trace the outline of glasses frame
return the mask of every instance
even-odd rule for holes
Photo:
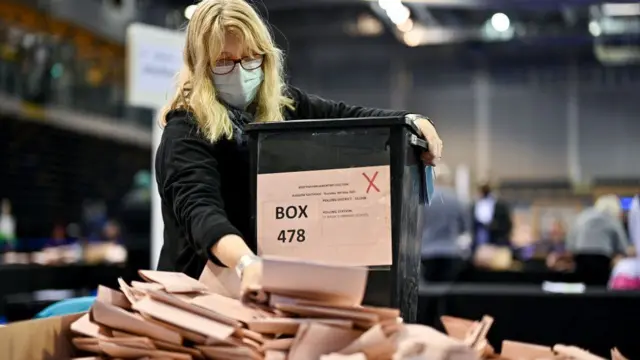
[[[229,61],[233,62],[233,65],[228,72],[216,72],[216,66],[213,67],[213,73],[217,75],[225,75],[230,73],[235,69],[238,64],[244,69],[248,71],[252,71],[257,69],[261,67],[263,65],[264,59],[264,55],[257,55],[253,57],[244,57],[240,59],[234,60],[232,60],[228,59],[224,61]],[[255,60],[259,60],[259,65],[253,68],[248,68],[243,65],[242,61],[247,59]]]

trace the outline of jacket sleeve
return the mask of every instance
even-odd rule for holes
[[[295,102],[295,113],[298,119],[324,119],[347,118],[370,117],[403,116],[411,112],[403,111],[388,110],[348,105],[343,102],[338,102],[325,99],[319,96],[308,94],[295,87],[289,87],[289,93]]]
[[[614,255],[626,255],[631,245],[628,238],[624,228],[621,222],[616,219],[612,219],[612,224],[614,240],[613,244],[614,250]]]
[[[214,156],[211,144],[200,136],[196,125],[185,112],[170,117],[163,133],[156,157],[156,176],[160,195],[164,203],[168,204],[172,209],[179,225],[186,232],[187,240],[193,247],[200,257],[209,259],[221,265],[219,261],[214,257],[210,250],[223,236],[231,234],[242,236],[240,232],[231,224],[226,215],[220,189],[220,175],[217,169],[217,162]]]

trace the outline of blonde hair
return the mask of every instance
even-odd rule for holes
[[[620,200],[617,195],[610,194],[606,194],[608,195],[603,195],[597,198],[594,206],[597,210],[615,217],[619,217],[622,213],[622,209],[621,207]]]
[[[286,89],[283,72],[283,52],[276,47],[268,28],[255,10],[245,0],[203,0],[199,4],[186,29],[186,41],[183,54],[184,64],[177,77],[177,92],[160,113],[160,124],[166,126],[166,116],[169,111],[176,109],[185,109],[193,113],[201,131],[209,141],[214,142],[222,138],[230,139],[233,135],[233,127],[226,108],[217,98],[212,76],[212,70],[215,62],[223,50],[227,31],[240,39],[245,47],[254,53],[264,55],[263,66],[264,78],[257,95],[255,119],[260,122],[273,121],[282,121],[284,107],[293,107],[293,101],[285,96]]]

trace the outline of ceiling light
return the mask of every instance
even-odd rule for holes
[[[378,3],[380,7],[384,10],[390,9],[391,8],[399,6],[397,5],[402,5],[401,0],[378,0]]]
[[[403,39],[406,45],[411,47],[415,47],[421,44],[422,40],[422,34],[418,31],[414,30],[408,32],[404,34]]]
[[[357,18],[356,27],[357,31],[359,35],[368,36],[375,36],[381,34],[384,30],[382,23],[377,19],[370,15],[366,14],[361,15]]]
[[[597,37],[601,35],[602,31],[601,26],[595,21],[591,21],[589,24],[589,32],[595,37]]]
[[[606,3],[602,5],[602,11],[605,16],[609,16],[613,17],[618,16],[640,16],[640,3]]]
[[[411,12],[407,7],[403,5],[391,7],[386,10],[387,15],[392,22],[397,25],[403,23],[410,18]]]
[[[412,30],[414,26],[414,22],[409,18],[404,22],[400,24],[397,25],[398,30],[402,32],[408,32]]]
[[[510,27],[510,20],[508,16],[503,13],[497,13],[492,16],[490,21],[492,26],[495,30],[499,32],[503,32],[507,31]]]
[[[197,8],[197,5],[193,4],[188,6],[187,6],[184,11],[184,17],[189,20],[191,19]]]

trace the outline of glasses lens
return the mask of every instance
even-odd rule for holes
[[[229,60],[217,60],[213,69],[214,74],[220,74],[218,75],[226,74],[232,71],[234,67],[235,63],[233,61]]]
[[[258,68],[262,65],[263,61],[263,56],[259,55],[260,56],[247,57],[242,59],[241,64],[242,67],[246,70],[253,70]]]

